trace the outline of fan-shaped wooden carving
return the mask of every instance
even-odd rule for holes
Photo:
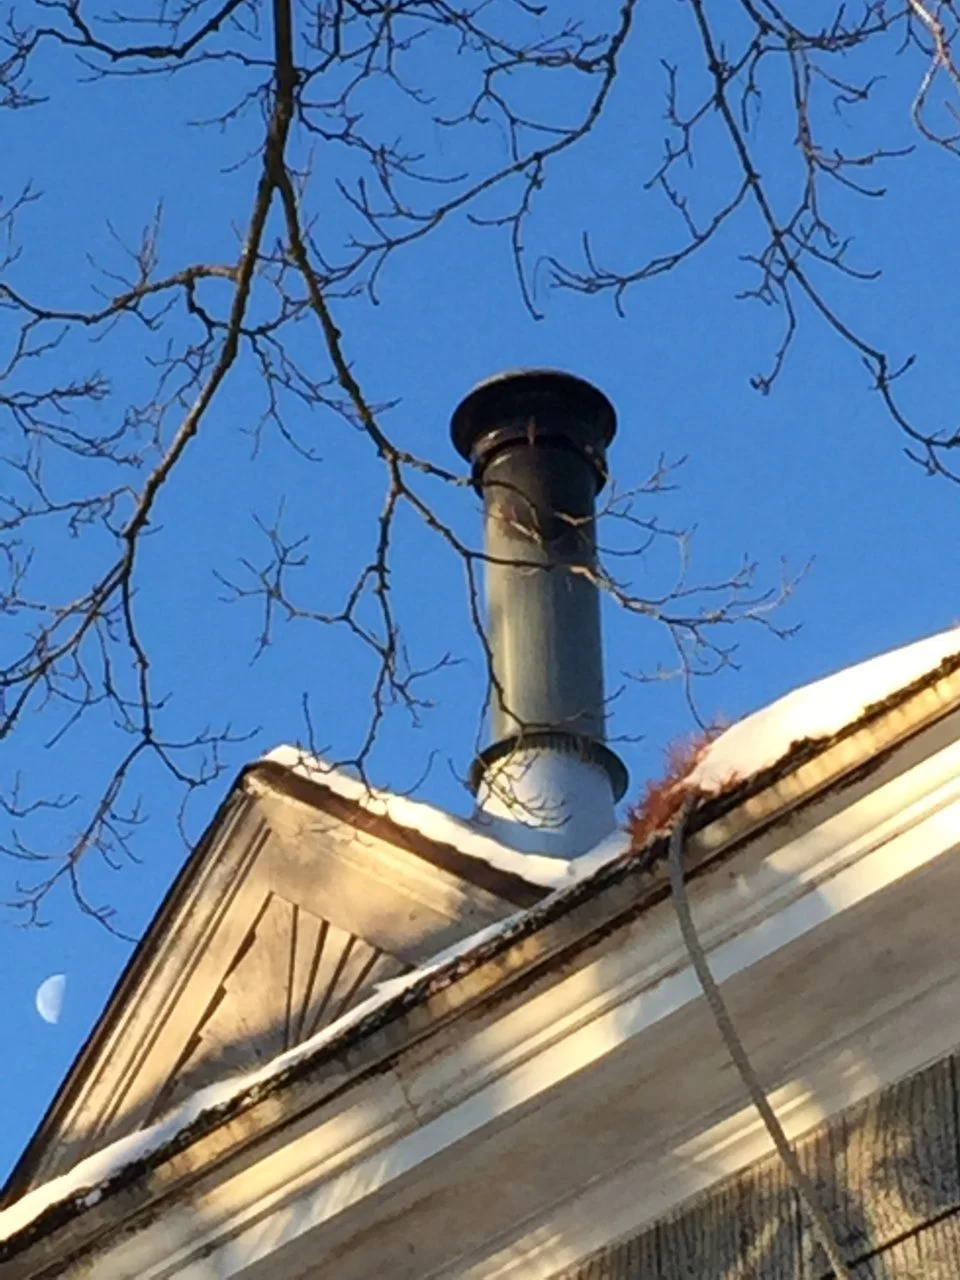
[[[310,1037],[369,994],[375,984],[404,971],[405,967],[394,957],[274,893],[267,894],[214,997],[203,1012],[181,1058],[151,1109],[154,1117],[202,1085],[257,1066]]]

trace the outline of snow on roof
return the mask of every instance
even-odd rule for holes
[[[960,626],[880,656],[803,687],[735,724],[712,743],[687,779],[706,793],[721,790],[734,778],[742,780],[780,761],[797,742],[827,738],[857,720],[865,711],[934,672],[947,659],[960,653]],[[380,984],[372,996],[307,1040],[255,1070],[203,1088],[151,1126],[120,1139],[83,1160],[66,1173],[34,1189],[0,1213],[0,1244],[25,1228],[51,1206],[75,1199],[81,1207],[94,1205],[104,1193],[107,1184],[129,1166],[166,1146],[204,1114],[223,1108],[334,1042],[366,1018],[438,971],[455,963],[498,936],[509,932],[530,912],[520,911],[456,943],[410,973]],[[294,747],[280,747],[263,758],[285,766],[392,821],[531,881],[555,890],[533,910],[538,911],[630,850],[629,834],[616,830],[586,855],[573,860],[519,853],[478,832],[472,825],[420,802],[374,789]]]
[[[569,859],[543,854],[521,853],[479,830],[475,824],[453,816],[429,804],[375,788],[295,746],[280,746],[262,757],[262,761],[279,764],[357,804],[369,812],[387,818],[398,826],[416,831],[434,843],[451,845],[460,853],[483,861],[497,870],[518,876],[533,884],[552,889],[571,883],[582,859]]]
[[[779,762],[800,742],[829,738],[858,719],[870,708],[934,672],[945,660],[960,653],[960,627],[953,628],[884,654],[797,689],[733,725],[708,746],[685,782],[707,793],[721,791],[734,780],[742,781]]]
[[[960,654],[960,625],[857,664],[795,690],[731,726],[707,747],[685,781],[707,794],[724,790],[733,781],[746,780],[781,761],[797,743],[829,738],[861,717],[866,710],[935,671],[946,659]],[[436,843],[447,844],[496,868],[546,888],[555,889],[581,881],[606,862],[625,853],[630,845],[625,833],[617,829],[587,854],[573,859],[519,852],[479,830],[475,824],[455,817],[428,804],[374,788],[295,746],[279,746],[262,759],[282,765],[404,828],[415,830]]]
[[[130,1166],[166,1146],[203,1116],[225,1107],[341,1038],[370,1014],[382,1008],[437,971],[454,965],[464,956],[488,943],[493,937],[509,931],[526,912],[520,911],[455,943],[409,973],[378,984],[374,994],[300,1044],[284,1052],[258,1068],[199,1089],[153,1125],[123,1137],[82,1160],[69,1171],[37,1187],[0,1212],[0,1245],[21,1231],[52,1206],[75,1199],[81,1207],[91,1207],[101,1199],[107,1184]]]

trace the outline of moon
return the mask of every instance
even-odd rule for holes
[[[63,974],[54,974],[43,981],[37,990],[35,1000],[38,1013],[49,1024],[54,1025],[58,1023],[62,1008],[67,977]]]

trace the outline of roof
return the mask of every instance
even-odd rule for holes
[[[876,708],[882,710],[889,699],[935,676],[942,666],[960,654],[960,627],[953,627],[922,640],[885,653],[797,689],[743,719],[721,734],[703,753],[686,781],[706,793],[715,793],[729,787],[732,779],[748,779],[779,764],[802,744],[826,741]]]
[[[80,1208],[97,1202],[116,1179],[132,1166],[140,1166],[154,1153],[172,1146],[201,1119],[208,1123],[259,1091],[276,1085],[291,1075],[297,1066],[338,1045],[356,1031],[375,1022],[378,1015],[405,1006],[431,981],[442,981],[456,972],[460,963],[496,940],[509,935],[520,921],[520,914],[489,928],[451,948],[412,973],[380,984],[376,993],[329,1026],[278,1057],[259,1070],[236,1076],[198,1091],[156,1123],[128,1135],[76,1164],[69,1172],[46,1183],[0,1212],[0,1259],[3,1241],[23,1230],[52,1207],[70,1201]]]
[[[319,1034],[258,1070],[199,1092],[157,1124],[114,1145],[0,1213],[0,1234],[11,1254],[31,1238],[82,1212],[134,1176],[256,1101],[282,1090],[305,1072],[359,1045],[386,1024],[406,1018],[438,991],[462,981],[467,974],[494,960],[491,988],[506,979],[508,954],[523,968],[523,940],[606,894],[616,911],[611,919],[623,920],[625,908],[634,916],[665,896],[665,878],[657,871],[665,853],[665,836],[655,836],[638,857],[625,857],[627,840],[621,834],[563,869],[564,884],[540,902],[466,939],[401,978],[382,985],[371,998]],[[960,706],[960,681],[951,678],[960,667],[960,631],[952,630],[806,687],[740,723],[719,739],[706,758],[719,772],[712,777],[704,770],[696,785],[717,792],[702,801],[690,824],[691,831],[715,829],[720,833],[692,856],[690,871],[704,869],[762,823],[781,821],[788,810],[810,802],[831,787],[848,786],[900,742]],[[452,821],[423,806],[409,809],[399,808],[410,821],[444,824]],[[300,755],[287,766],[308,773],[325,767]],[[852,717],[838,726],[839,705]],[[747,776],[736,765],[749,761],[754,771]],[[390,805],[395,798],[380,797],[369,802]],[[743,754],[733,752],[739,738]],[[603,928],[615,927],[604,917]]]
[[[292,748],[283,748],[243,770],[181,869],[7,1183],[6,1202],[64,1172],[95,1149],[154,1122],[196,1088],[259,1066],[363,1000],[376,982],[416,966],[470,933],[540,900],[549,890],[523,877],[520,857],[462,823],[401,797],[388,797]]]
[[[283,745],[263,756],[260,763],[278,765],[313,784],[324,788],[373,816],[386,819],[398,830],[417,833],[435,847],[452,849],[475,866],[487,866],[502,874],[545,889],[558,889],[582,876],[583,857],[571,859],[549,855],[521,853],[488,834],[475,822],[456,817],[430,804],[373,787],[296,746]],[[586,857],[595,858],[595,849]]]

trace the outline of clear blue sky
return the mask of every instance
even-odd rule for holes
[[[372,401],[398,401],[383,419],[397,441],[447,466],[460,466],[446,437],[450,412],[472,383],[505,367],[565,367],[597,382],[617,406],[621,428],[610,459],[622,487],[645,478],[660,454],[688,457],[677,491],[658,505],[665,522],[696,527],[692,574],[707,581],[731,573],[745,553],[758,558],[762,583],[814,561],[780,621],[801,626],[789,641],[742,628],[738,665],[699,689],[704,712],[733,718],[808,680],[949,625],[957,619],[954,553],[960,522],[960,490],[910,465],[859,361],[809,313],[780,382],[768,398],[750,390],[749,377],[766,366],[779,334],[780,316],[735,297],[753,278],[739,256],[754,246],[756,228],[748,215],[689,264],[628,294],[624,319],[605,300],[544,293],[545,319],[534,323],[522,306],[504,236],[456,221],[390,265],[378,308],[359,298],[335,304],[348,354]],[[270,520],[283,498],[288,530],[311,535],[312,557],[301,586],[303,599],[328,609],[372,546],[382,475],[365,442],[331,416],[297,423],[323,460],[311,465],[272,436],[252,458],[249,430],[257,383],[251,368],[239,369],[162,501],[141,582],[140,605],[158,679],[182,725],[230,724],[255,736],[228,753],[230,768],[189,810],[190,831],[198,834],[244,761],[303,734],[301,699],[308,692],[318,739],[334,758],[355,751],[369,709],[370,663],[349,639],[305,624],[281,628],[276,644],[251,666],[258,621],[255,610],[223,605],[212,571],[233,573],[240,556],[263,556],[251,513]],[[257,111],[228,134],[189,125],[222,109],[235,85],[226,71],[212,84],[202,76],[78,85],[67,76],[51,104],[3,117],[3,194],[32,177],[44,198],[29,210],[17,281],[53,306],[91,305],[84,253],[110,265],[119,253],[110,231],[132,240],[163,199],[163,263],[228,257],[248,210],[256,168],[229,169],[261,136]],[[954,283],[960,276],[960,164],[927,145],[888,170],[885,201],[841,205],[861,263],[884,269],[878,284],[844,286],[836,296],[871,338],[921,358],[906,391],[918,417],[950,426],[958,390]],[[51,902],[43,931],[0,924],[3,1008],[0,1066],[0,1175],[12,1165],[97,1015],[131,949],[82,918],[64,893]],[[690,54],[684,5],[666,6],[656,41],[637,31],[603,127],[552,172],[527,234],[531,254],[560,250],[573,257],[582,228],[593,227],[602,254],[625,261],[671,247],[679,229],[641,184],[658,159],[663,134],[662,57]],[[404,520],[394,579],[413,650],[426,662],[448,651],[464,661],[436,677],[429,690],[436,703],[417,730],[398,712],[387,723],[370,773],[380,784],[407,787],[434,761],[419,794],[463,813],[469,801],[457,779],[470,762],[482,689],[460,566],[409,520]],[[142,779],[146,820],[136,846],[142,862],[116,873],[90,866],[89,892],[116,905],[125,930],[142,932],[185,855],[171,786],[149,773]],[[4,750],[0,768],[90,799],[109,764],[113,740],[102,724],[81,729],[52,751],[40,715]],[[678,688],[625,683],[612,731],[641,737],[623,750],[636,789],[657,766],[663,745],[691,726]],[[609,684],[670,657],[656,628],[605,610]],[[875,109],[873,133],[894,146],[912,140],[908,108],[919,62],[876,66],[891,74]],[[796,167],[783,105],[771,91],[759,136],[766,177],[785,191]],[[98,410],[105,422],[140,386],[145,350],[132,326],[105,348],[117,394]],[[65,595],[89,562],[81,548],[44,541],[46,584]],[[62,1020],[49,1027],[33,1009],[37,984],[58,971],[69,979]],[[696,171],[704,204],[731,171],[716,133]],[[462,491],[441,499],[465,531],[480,529],[475,501]],[[315,208],[333,243],[344,230],[328,185]],[[662,562],[636,569],[639,590],[663,580]],[[432,69],[440,88],[457,73],[453,62]],[[3,864],[0,896],[8,896],[17,868]]]

